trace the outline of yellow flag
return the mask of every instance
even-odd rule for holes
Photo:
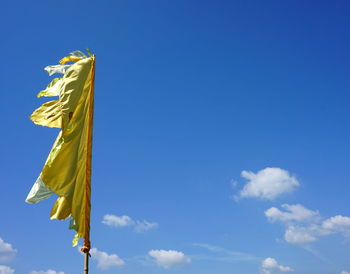
[[[90,219],[91,169],[92,136],[93,116],[94,86],[95,56],[86,57],[82,52],[73,52],[70,56],[62,58],[60,65],[45,67],[50,75],[57,72],[64,74],[61,79],[55,78],[45,91],[40,92],[38,96],[59,96],[59,99],[45,103],[31,114],[31,120],[38,125],[62,128],[53,146],[40,175],[28,195],[26,202],[35,203],[47,198],[54,193],[59,196],[51,210],[51,219],[58,219],[62,220],[71,217],[71,228],[77,231],[73,242],[75,246],[80,238],[84,238],[84,248],[88,251],[90,247]],[[66,66],[65,62],[76,62]]]

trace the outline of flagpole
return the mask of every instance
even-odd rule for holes
[[[88,251],[85,252],[84,265],[84,274],[88,274],[89,270],[89,257],[90,255]]]
[[[89,108],[89,119],[88,123],[89,123],[88,137],[86,172],[86,180],[85,185],[86,189],[85,194],[86,195],[85,216],[86,223],[84,241],[84,247],[80,250],[85,254],[84,259],[84,274],[89,274],[89,257],[91,256],[89,252],[91,247],[90,238],[90,220],[91,198],[91,175],[92,167],[91,169],[92,163],[92,147],[93,123],[94,101],[94,89],[95,67],[95,57],[93,54],[92,58],[91,77]]]

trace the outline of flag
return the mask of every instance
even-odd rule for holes
[[[37,125],[57,128],[61,129],[41,172],[26,198],[26,203],[38,203],[54,194],[59,195],[51,210],[50,218],[62,220],[71,217],[70,228],[76,231],[72,246],[76,246],[80,238],[84,238],[84,247],[87,252],[90,248],[90,219],[91,171],[92,132],[94,93],[94,82],[95,60],[94,55],[87,56],[78,50],[61,59],[59,65],[49,66],[44,69],[51,75],[59,73],[64,75],[60,78],[54,78],[45,89],[39,93],[38,97],[45,97],[58,96],[58,100],[53,100],[45,103],[33,112],[30,118]],[[72,62],[74,64],[66,64]]]

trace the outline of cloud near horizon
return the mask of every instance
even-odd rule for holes
[[[0,265],[0,274],[12,274],[16,271],[15,270],[9,267],[4,265]]]
[[[282,273],[295,271],[290,267],[281,265],[280,266],[274,258],[269,257],[269,258],[264,259],[261,264],[261,273],[264,274],[277,274]]]
[[[120,267],[124,265],[125,263],[125,261],[120,258],[117,254],[109,254],[105,252],[101,251],[96,248],[92,248],[90,251],[92,259],[97,261],[97,268],[104,270],[110,269],[112,267]]]
[[[240,173],[242,177],[248,180],[248,181],[238,195],[233,197],[237,200],[241,198],[258,198],[268,200],[273,200],[282,194],[289,193],[295,190],[300,184],[300,183],[295,177],[290,175],[288,171],[280,168],[274,167],[268,167],[261,170],[256,173],[249,171],[244,170]]]
[[[44,271],[32,271],[28,274],[65,274],[65,272],[61,271],[58,272],[54,270],[48,269],[50,270]]]
[[[134,220],[130,217],[125,215],[121,216],[118,216],[110,214],[107,214],[103,216],[103,218],[102,223],[109,226],[116,227],[121,227],[132,226],[134,229],[134,231],[139,233],[147,231],[158,227],[158,223],[154,222],[150,222],[143,220],[144,221]]]
[[[342,215],[337,215],[326,219],[321,217],[318,211],[312,211],[299,204],[293,205],[285,204],[281,206],[283,210],[273,207],[265,211],[265,215],[271,223],[280,223],[285,226],[284,238],[286,242],[297,245],[305,245],[317,241],[320,237],[332,234],[340,234],[350,239],[350,218]]]
[[[191,259],[181,252],[173,250],[150,250],[148,253],[150,257],[152,257],[159,266],[165,269],[169,269],[174,267],[180,265],[186,264],[191,262]]]
[[[0,239],[0,262],[5,263],[3,262],[8,262],[13,260],[17,252],[17,250],[13,248],[11,244],[7,243],[1,238]]]

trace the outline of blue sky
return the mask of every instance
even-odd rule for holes
[[[54,64],[71,51],[89,48],[96,54],[95,110],[93,159],[92,230],[93,259],[91,263],[91,273],[188,274],[251,274],[294,273],[343,274],[350,273],[350,217],[349,194],[350,114],[349,77],[350,73],[349,2],[345,1],[115,1],[6,1],[2,2],[1,28],[2,94],[1,174],[2,197],[0,201],[0,274],[72,274],[82,272],[83,257],[70,244],[74,232],[67,230],[68,222],[49,221],[49,213],[55,198],[33,205],[24,204],[24,199],[39,174],[58,131],[34,125],[29,119],[30,113],[46,100],[35,96],[51,79],[42,68]]]

